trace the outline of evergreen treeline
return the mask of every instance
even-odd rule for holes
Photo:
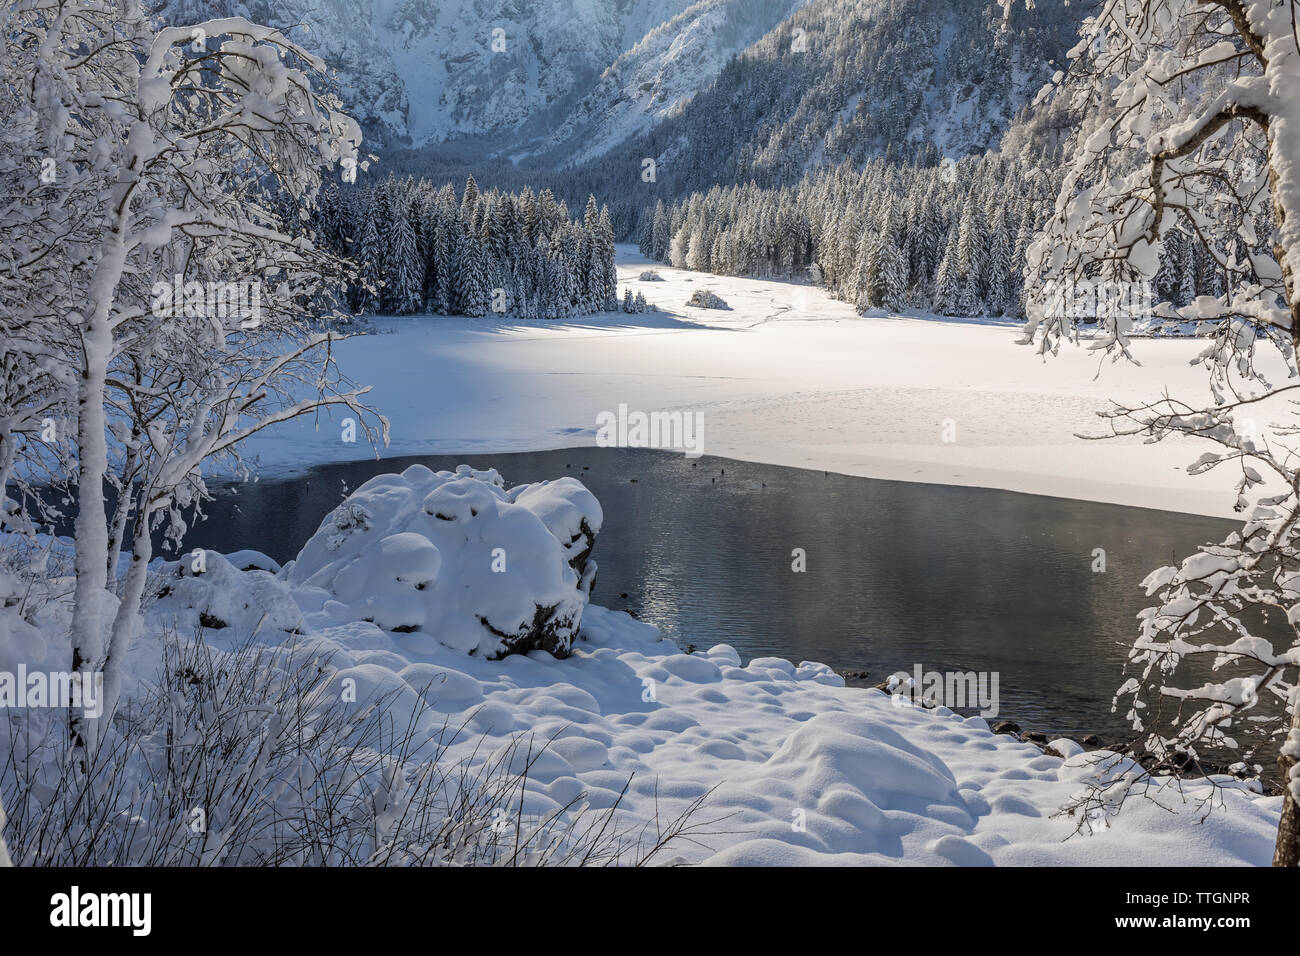
[[[1058,185],[1052,172],[990,153],[947,166],[898,165],[886,159],[873,160],[859,170],[847,162],[784,188],[769,189],[753,185],[716,187],[669,204],[660,202],[641,211],[638,239],[642,253],[678,267],[729,275],[810,279],[860,308],[921,309],[952,316],[1023,316],[1022,291],[1026,249],[1052,208]],[[1213,261],[1198,245],[1171,236],[1153,295],[1182,306],[1198,294],[1218,294],[1224,282]]]
[[[582,221],[571,221],[567,206],[547,188],[536,194],[528,187],[516,194],[494,190],[481,193],[472,175],[459,198],[450,183],[438,188],[425,179],[389,177],[370,186],[342,189],[333,184],[324,189],[314,223],[315,235],[332,250],[356,262],[360,277],[346,291],[347,304],[356,314],[406,314],[428,313],[482,316],[492,311],[524,318],[562,318],[618,309],[613,228],[608,211],[589,196]]]

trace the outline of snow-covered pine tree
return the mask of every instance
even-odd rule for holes
[[[676,268],[687,268],[686,260],[690,241],[689,230],[683,225],[674,234],[670,247],[668,262]]]
[[[420,255],[416,233],[411,220],[410,193],[405,183],[390,189],[389,209],[391,217],[385,259],[386,267],[384,297],[386,309],[397,315],[413,314],[421,309],[424,280],[423,259]]]
[[[463,229],[467,231],[472,229],[476,218],[479,213],[480,194],[475,178],[471,174],[467,179],[463,192],[459,213],[459,219]]]
[[[1004,209],[998,207],[990,224],[987,249],[986,267],[987,287],[986,310],[989,315],[998,316],[1007,314],[1011,307],[1008,291],[1012,281],[1012,238],[1009,233]]]
[[[1021,219],[1017,235],[1013,261],[1014,266],[1011,281],[1015,317],[1022,319],[1026,317],[1023,290],[1028,251],[1038,227],[1033,204],[1026,204]]]
[[[959,243],[957,226],[949,230],[945,251],[936,276],[933,308],[936,313],[950,316],[960,314],[962,289],[959,268]]]
[[[381,244],[376,205],[368,194],[365,201],[360,240],[355,251],[359,269],[354,295],[353,308],[360,313],[373,313],[379,311],[384,278],[382,268],[383,249]]]
[[[644,256],[649,257],[653,254],[653,210],[649,207],[644,207],[639,211],[636,233],[639,253]]]
[[[984,224],[982,210],[972,192],[963,207],[958,230],[957,271],[961,289],[958,306],[958,315],[973,316],[981,314],[987,273],[987,257],[986,253],[987,231]]]
[[[492,288],[489,281],[489,264],[484,240],[479,235],[467,234],[461,240],[460,269],[458,274],[459,286],[457,294],[460,313],[472,317],[485,316],[491,308]]]
[[[886,213],[878,252],[879,262],[879,304],[885,308],[896,311],[907,307],[909,283],[905,249],[899,214],[892,206]]]
[[[662,199],[656,201],[652,229],[652,247],[651,256],[658,261],[665,261],[668,257],[671,237],[669,216]]]
[[[919,279],[928,285],[932,285],[937,275],[939,264],[944,253],[945,225],[941,217],[938,189],[935,179],[931,177],[921,209],[918,265]]]
[[[609,311],[618,311],[615,232],[608,208],[602,205],[598,220],[596,234],[596,246],[600,260],[598,266],[600,270],[604,298],[603,309]]]
[[[568,317],[570,308],[563,263],[559,256],[550,254],[552,249],[548,248],[543,256],[545,281],[543,316],[548,319],[562,319]]]

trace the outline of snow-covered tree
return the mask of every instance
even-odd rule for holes
[[[1294,438],[1300,431],[1288,393],[1299,386],[1278,380],[1275,369],[1294,380],[1300,317],[1300,46],[1295,36],[1300,7],[1294,0],[1107,0],[1085,26],[1060,94],[1088,118],[1079,132],[1051,220],[1029,251],[1027,341],[1047,355],[1078,333],[1046,285],[1099,280],[1134,289],[1158,274],[1163,246],[1176,229],[1232,281],[1222,293],[1160,306],[1160,316],[1200,326],[1208,344],[1201,355],[1212,389],[1209,403],[1172,397],[1110,413],[1113,430],[1157,440],[1182,434],[1215,443],[1190,470],[1230,469],[1239,476],[1237,508],[1248,516],[1243,530],[1147,577],[1146,588],[1161,601],[1142,615],[1141,633],[1130,655],[1131,678],[1118,691],[1147,747],[1172,765],[1198,760],[1205,747],[1246,747],[1246,760],[1267,741],[1280,742],[1285,797],[1274,863],[1300,864],[1300,711],[1296,672],[1300,659],[1300,478]],[[1091,348],[1129,357],[1132,313],[1121,296],[1107,297]],[[1200,662],[1211,670],[1180,683],[1186,665]],[[1241,239],[1242,257],[1226,254]]]
[[[461,280],[459,297],[460,301],[459,311],[465,315],[473,317],[486,315],[491,306],[492,287],[489,283],[489,268],[484,240],[476,234],[465,237],[462,249],[460,274]]]
[[[957,251],[957,274],[960,285],[959,310],[962,315],[979,315],[983,309],[987,262],[987,233],[981,209],[973,195],[968,197],[959,221]]]
[[[1012,238],[1003,209],[999,208],[990,225],[986,264],[986,281],[987,293],[985,303],[990,315],[1005,315],[1010,311],[1011,299],[1009,292],[1012,276]]]
[[[425,264],[419,253],[417,235],[411,221],[409,196],[397,196],[390,205],[391,227],[388,233],[384,292],[387,311],[401,315],[414,313],[421,307]]]
[[[382,268],[383,250],[380,239],[379,210],[374,204],[367,204],[355,253],[360,267],[357,282],[353,285],[352,306],[357,312],[372,313],[379,312],[383,282],[383,272]]]
[[[935,282],[934,310],[945,315],[959,315],[962,286],[959,276],[958,263],[958,247],[957,228],[950,229],[944,253]]]
[[[66,390],[60,401],[76,461],[75,590],[71,628],[72,670],[105,673],[105,717],[90,722],[74,711],[71,732],[81,744],[93,748],[115,705],[122,661],[134,636],[154,520],[165,516],[175,531],[203,493],[200,465],[212,456],[236,456],[243,438],[274,423],[338,403],[362,414],[358,391],[342,389],[326,356],[333,333],[315,331],[315,309],[345,278],[339,262],[276,213],[280,195],[307,209],[315,202],[323,168],[356,161],[359,129],[311,84],[323,63],[276,32],[238,17],[155,31],[138,3],[29,0],[13,10],[0,37],[6,124],[0,160],[26,202],[7,205],[0,223],[6,282],[43,291],[0,315],[4,340],[41,362],[52,345],[63,351],[48,381]],[[133,554],[124,581],[110,580],[112,532],[103,492],[106,482],[120,487],[134,513]],[[305,400],[295,393],[307,381],[313,387]],[[248,294],[232,308],[232,288]]]

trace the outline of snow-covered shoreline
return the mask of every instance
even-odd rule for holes
[[[658,862],[721,865],[1267,865],[1282,801],[1228,776],[1185,781],[1153,777],[1153,789],[1083,823],[1059,811],[1086,790],[1102,752],[1056,741],[1061,758],[941,706],[930,710],[872,688],[851,687],[825,664],[760,657],[745,663],[728,643],[689,653],[652,626],[588,602],[590,537],[600,529],[600,505],[572,478],[506,490],[494,472],[433,473],[418,464],[403,474],[375,477],[323,519],[315,537],[283,568],[257,553],[191,555],[155,566],[143,630],[126,665],[126,698],[149,692],[162,668],[166,634],[187,644],[199,637],[217,655],[237,655],[251,643],[290,665],[309,666],[321,700],[342,699],[343,714],[375,702],[393,728],[411,727],[414,743],[402,771],[413,780],[433,747],[442,767],[482,768],[540,750],[508,815],[522,822],[613,808],[619,832],[652,832],[692,809],[710,836],[676,842]],[[581,624],[571,645],[488,659],[499,635],[564,593]],[[0,614],[15,639],[0,643],[32,666],[64,667],[71,651],[58,600],[42,612],[40,628]],[[487,574],[499,553],[511,570]]]
[[[400,726],[407,712],[429,704],[422,731],[446,725],[467,728],[446,759],[463,760],[494,753],[520,736],[548,746],[532,769],[521,815],[540,820],[583,793],[580,804],[604,811],[632,779],[617,816],[628,830],[675,817],[703,796],[702,818],[723,820],[703,845],[674,848],[670,861],[719,865],[1267,865],[1271,856],[1281,797],[1260,797],[1230,778],[1216,778],[1223,801],[1203,824],[1201,801],[1213,794],[1204,780],[1168,786],[1153,800],[1134,797],[1119,814],[1076,833],[1076,820],[1053,814],[1078,792],[1096,754],[1063,760],[1007,735],[994,735],[984,719],[906,705],[872,688],[852,688],[823,664],[759,657],[742,668],[736,651],[724,643],[689,655],[652,628],[621,613],[588,605],[571,656],[560,661],[542,650],[492,661],[455,652],[421,635],[389,633],[367,622],[337,623],[304,591],[297,592],[309,630],[295,641],[298,653],[330,660],[334,682],[356,680],[361,701],[386,696]],[[207,635],[216,646],[233,646],[242,635],[221,630]]]
[[[1058,741],[1066,760],[942,707],[926,709],[872,688],[850,687],[825,664],[758,657],[745,665],[730,644],[690,653],[630,615],[589,604],[575,577],[562,584],[583,602],[579,636],[564,657],[538,649],[493,660],[437,640],[450,617],[503,621],[532,612],[518,606],[519,591],[549,595],[545,562],[579,560],[567,542],[582,513],[598,529],[599,507],[572,479],[504,492],[494,472],[438,473],[415,465],[402,476],[377,476],[326,517],[298,560],[282,567],[251,552],[227,556],[206,552],[197,572],[191,555],[159,569],[157,592],[128,668],[134,694],[150,683],[160,664],[160,635],[199,636],[220,655],[253,644],[319,669],[326,697],[352,690],[356,708],[381,699],[386,719],[445,749],[439,760],[482,767],[513,747],[545,751],[529,768],[516,815],[539,821],[570,806],[616,811],[617,825],[629,832],[675,819],[697,802],[711,836],[678,844],[660,862],[724,865],[1267,865],[1282,798],[1263,796],[1231,777],[1166,783],[1083,825],[1058,810],[1080,794],[1101,752]],[[477,585],[490,548],[504,543],[511,561],[530,559],[490,589]],[[378,555],[392,542],[411,552],[417,537],[431,554],[417,574],[405,562],[386,570]],[[54,627],[45,636],[46,660],[57,664],[69,651]],[[434,604],[442,622],[429,629],[394,625],[420,620]],[[344,578],[315,569],[353,567]],[[555,537],[545,545],[537,517]]]
[[[425,317],[376,319],[379,333],[351,339],[338,348],[342,368],[354,381],[374,385],[367,400],[392,421],[392,441],[380,456],[530,451],[595,445],[598,415],[626,404],[633,410],[703,412],[706,455],[874,478],[983,487],[1215,516],[1232,516],[1234,476],[1224,470],[1193,478],[1185,468],[1205,449],[1177,438],[1154,446],[1133,438],[1092,441],[1078,436],[1106,434],[1108,428],[1096,413],[1111,400],[1151,400],[1165,391],[1196,397],[1205,391],[1203,371],[1189,365],[1203,345],[1191,340],[1141,340],[1133,348],[1141,366],[1104,363],[1083,348],[1068,348],[1048,363],[1014,343],[1019,329],[1008,321],[984,324],[919,317],[864,317],[812,287],[776,281],[710,276],[653,264],[664,282],[637,281],[647,263],[632,247],[619,247],[619,285],[643,291],[662,312],[639,315],[610,314],[566,321],[522,322],[499,318]],[[291,474],[317,463],[373,458],[369,445],[342,441],[339,421],[295,421],[253,438],[247,448],[264,476]],[[684,302],[700,287],[715,291],[732,307],[729,311],[687,309]]]

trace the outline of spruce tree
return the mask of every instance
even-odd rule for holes
[[[948,233],[948,238],[936,278],[933,309],[937,313],[945,315],[957,315],[960,307],[960,300],[962,287],[959,274],[958,233],[957,228],[951,228]]]
[[[390,205],[392,219],[386,258],[385,281],[385,306],[388,311],[400,315],[413,314],[420,309],[423,285],[423,266],[419,252],[417,238],[409,216],[409,199],[398,195]]]
[[[490,310],[492,295],[492,287],[489,282],[487,254],[483,240],[479,236],[469,235],[464,237],[461,260],[459,299],[461,313],[468,316],[477,317],[485,315]]]
[[[978,315],[982,308],[986,266],[986,235],[982,212],[972,192],[963,208],[958,232],[957,267],[960,286],[958,314],[969,316]]]
[[[1009,293],[1012,271],[1012,239],[1008,232],[1005,214],[1000,208],[995,214],[989,233],[987,252],[987,291],[986,305],[990,315],[1005,315],[1009,310],[1010,302]]]
[[[354,306],[357,312],[364,314],[378,312],[383,281],[381,258],[382,252],[379,236],[379,228],[376,219],[376,210],[372,194],[367,197],[360,241],[356,254],[359,270],[356,299]]]

